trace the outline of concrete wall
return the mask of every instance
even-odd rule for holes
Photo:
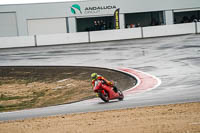
[[[70,33],[62,34],[46,35],[38,35],[37,38],[37,46],[51,45],[62,44],[67,44],[82,43],[87,43],[88,41],[88,34],[87,32],[83,32],[81,33]]]
[[[35,36],[22,36],[20,37],[0,37],[0,48],[8,48],[23,47],[31,47],[35,46],[34,37]]]
[[[198,22],[196,26],[195,23],[180,24],[172,25],[167,25],[150,27],[125,29],[115,30],[96,31],[90,32],[69,33],[61,34],[40,35],[37,35],[35,40],[34,36],[13,37],[0,37],[0,48],[5,48],[24,47],[35,46],[37,43],[37,46],[55,45],[64,44],[86,43],[93,42],[109,41],[116,40],[130,39],[139,38],[155,37],[164,36],[178,35],[187,34],[193,34],[197,32],[200,33],[200,22]]]
[[[195,23],[186,23],[188,24],[184,24],[168,25],[159,26],[145,27],[143,29],[143,35],[144,39],[146,37],[157,37],[162,36],[177,35],[188,34],[195,33]]]
[[[130,39],[137,38],[141,38],[141,28],[136,28],[132,29],[128,29],[114,30],[102,31],[98,31],[90,32],[90,41],[93,42],[106,41],[117,40]]]

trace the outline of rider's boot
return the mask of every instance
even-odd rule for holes
[[[115,93],[118,93],[118,90],[116,86],[113,86],[113,89]]]

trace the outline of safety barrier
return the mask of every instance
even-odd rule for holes
[[[35,45],[34,36],[22,36],[18,37],[0,37],[0,48],[10,48],[25,47],[34,47]]]
[[[37,41],[37,46],[51,45],[66,44],[84,43],[88,43],[88,33],[86,32],[82,32],[80,33],[73,33],[67,34],[69,33],[64,34],[60,34],[44,35],[37,35],[36,39]]]
[[[134,39],[143,37],[140,35],[142,35],[141,32],[141,28],[135,28],[133,29],[126,29],[114,30],[100,31],[90,32],[90,42],[94,42],[107,41],[117,40],[130,39]]]
[[[0,37],[0,48],[9,48],[37,46],[55,45],[64,44],[88,43],[92,42],[111,41],[115,40],[132,39],[140,38],[157,37],[163,36],[180,35],[187,34],[200,33],[200,21],[195,23],[178,24],[172,25],[166,25],[158,26],[144,27],[125,29],[114,30],[96,31],[89,32],[69,33],[61,34],[41,35],[30,36],[10,37]]]
[[[143,29],[143,36],[144,38],[149,37],[155,37],[164,36],[179,35],[188,34],[195,33],[195,23],[186,23],[188,24],[184,24],[168,25],[159,26],[145,27]]]

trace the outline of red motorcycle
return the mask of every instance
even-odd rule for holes
[[[117,99],[121,101],[122,100],[124,99],[124,96],[121,90],[118,89],[118,90],[116,93],[113,89],[113,87],[106,85],[105,81],[101,80],[97,80],[96,79],[95,84],[93,89],[95,93],[96,92],[98,96],[99,97],[105,102],[109,102],[109,100]]]

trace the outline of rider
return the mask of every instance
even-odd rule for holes
[[[92,84],[94,88],[95,82],[97,80],[103,80],[108,86],[113,87],[114,92],[116,92],[117,94],[118,90],[116,87],[116,85],[115,87],[113,83],[102,76],[97,74],[98,73],[93,73],[91,74]]]

